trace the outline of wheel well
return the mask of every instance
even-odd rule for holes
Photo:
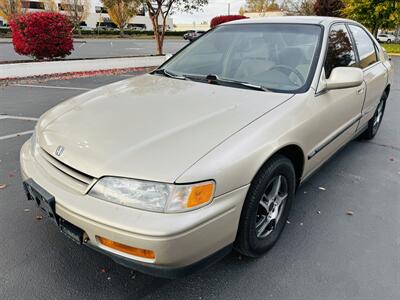
[[[285,156],[289,159],[291,160],[295,169],[297,187],[299,184],[303,173],[304,167],[304,155],[303,151],[299,146],[295,145],[288,145],[275,152],[273,156],[279,154]]]

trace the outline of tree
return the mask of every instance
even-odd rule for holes
[[[315,3],[315,0],[284,0],[282,4],[282,10],[286,11],[288,15],[315,15],[314,7]]]
[[[17,16],[23,13],[23,9],[22,2],[21,0],[0,0],[0,16],[4,18],[7,21],[11,20],[14,16]]]
[[[213,28],[219,25],[220,24],[236,20],[245,19],[249,18],[248,17],[240,15],[224,15],[222,16],[218,16],[213,18],[210,23],[210,27]]]
[[[102,2],[107,9],[110,18],[112,22],[116,24],[120,30],[120,35],[123,36],[123,32],[124,28],[132,17],[136,15],[140,4],[140,2],[136,0],[102,0]]]
[[[35,12],[33,13],[25,14],[14,17],[10,20],[10,26],[12,33],[12,39],[15,51],[19,54],[24,55],[28,55],[36,59],[51,59],[59,57],[64,57],[71,54],[73,49],[72,28],[72,24],[66,16],[58,12]]]
[[[316,0],[314,7],[315,14],[318,16],[342,17],[343,15],[344,3],[340,0]]]
[[[267,12],[268,11],[274,11],[279,10],[279,6],[276,2],[276,0],[246,0],[246,11],[252,13],[260,13],[262,14]]]
[[[61,0],[61,10],[65,12],[71,22],[76,30],[78,30],[79,37],[81,35],[81,31],[80,26],[81,22],[85,21],[88,16],[90,8],[90,0]]]
[[[55,0],[43,0],[44,7],[46,11],[54,12],[58,11],[58,6]]]
[[[380,28],[391,29],[395,28],[400,22],[400,2],[392,0],[343,0],[345,5],[343,12],[346,16],[359,22],[370,29],[375,37],[376,37]]]
[[[165,33],[167,25],[167,19],[170,14],[175,11],[186,12],[192,12],[197,11],[203,7],[203,6],[208,4],[208,0],[141,0],[147,9],[152,23],[154,33],[154,37],[156,41],[157,45],[157,50],[158,54],[163,54],[163,46]]]
[[[239,10],[239,15],[244,16],[245,12],[245,10],[243,6],[241,6]]]

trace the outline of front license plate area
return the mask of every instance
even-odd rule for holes
[[[61,218],[60,217],[59,223],[59,227],[60,231],[73,241],[78,244],[82,244],[83,242],[83,230],[79,228],[65,220]]]
[[[29,200],[34,200],[42,211],[54,222],[58,224],[57,216],[55,212],[55,201],[54,197],[34,182],[32,180],[28,180],[23,183],[25,191]]]

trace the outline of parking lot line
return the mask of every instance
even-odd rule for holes
[[[0,140],[3,140],[16,137],[29,134],[32,134],[34,130],[28,130],[30,131],[26,131],[17,133],[4,136],[2,136],[1,135]]]
[[[24,87],[29,87],[40,88],[57,89],[77,90],[88,91],[92,89],[86,88],[70,87],[54,86],[38,85],[20,84],[16,84],[13,86]]]
[[[32,121],[36,121],[39,119],[37,118],[30,117],[18,116],[2,115],[0,115],[0,120],[3,119],[8,119],[23,120]]]

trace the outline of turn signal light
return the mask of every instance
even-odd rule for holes
[[[207,202],[210,201],[214,191],[214,184],[212,183],[207,183],[207,184],[195,186],[192,188],[191,192],[187,201],[187,207],[189,208],[193,207],[198,206]]]
[[[142,257],[150,259],[154,259],[155,255],[154,251],[150,250],[133,247],[116,242],[105,238],[104,237],[96,236],[97,240],[103,245],[112,249],[114,249],[121,252],[140,257]]]

